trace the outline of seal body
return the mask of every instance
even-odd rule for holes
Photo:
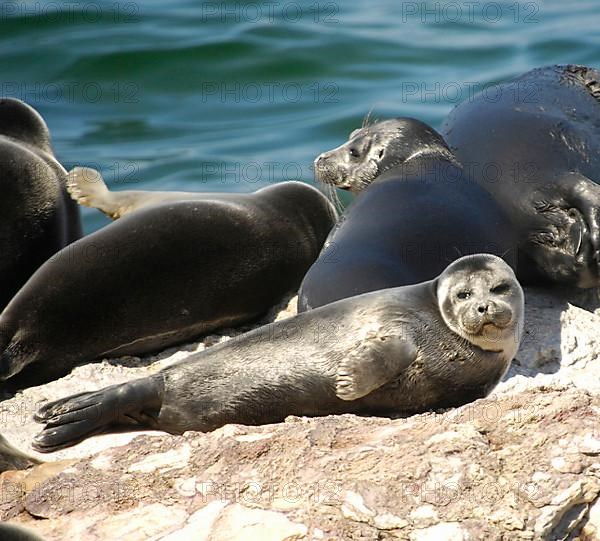
[[[510,81],[490,88],[456,107],[445,120],[442,132],[451,149],[463,164],[468,175],[492,194],[510,216],[518,231],[519,249],[518,277],[522,282],[536,284],[546,282],[563,283],[584,287],[600,286],[598,271],[600,240],[600,106],[600,71],[581,66],[553,66],[536,69]]]
[[[493,255],[476,255],[458,259],[435,280],[414,285],[373,292],[340,301],[267,325],[204,351],[148,377],[95,392],[83,393],[44,405],[35,417],[47,427],[33,442],[37,451],[48,452],[72,445],[93,434],[128,429],[152,428],[174,433],[192,430],[208,431],[227,423],[261,424],[281,421],[288,415],[322,415],[338,413],[407,414],[460,405],[488,394],[505,372],[518,348],[523,325],[523,294],[511,268]]]
[[[0,473],[9,470],[19,470],[28,468],[41,463],[39,460],[20,451],[9,443],[4,436],[0,435]]]
[[[51,148],[49,131],[42,117],[32,108],[20,100],[5,98],[0,100],[0,190],[0,244],[2,251],[0,262],[0,311],[40,265],[60,249],[81,236],[79,210],[66,191],[66,172],[54,156]]]
[[[31,530],[23,527],[19,524],[7,523],[0,523],[0,538],[4,541],[44,541],[44,539]]]
[[[317,175],[323,182],[355,192],[357,196],[328,238],[322,252],[305,277],[300,289],[298,304],[299,312],[344,298],[375,290],[417,283],[434,278],[452,261],[466,254],[490,253],[503,257],[514,267],[516,260],[516,238],[510,220],[490,194],[466,177],[460,165],[453,158],[439,134],[423,123],[410,119],[398,119],[373,125],[353,133],[349,142],[335,150],[323,154],[316,162]],[[353,161],[348,149],[357,154]]]
[[[239,324],[259,317],[297,287],[309,266],[316,258],[335,219],[331,203],[314,187],[298,182],[276,184],[252,194],[209,195],[205,200],[175,202],[141,209],[74,243],[56,254],[36,272],[0,315],[0,368],[5,389],[19,388],[62,376],[78,363],[108,356],[137,355],[186,341],[215,329]]]

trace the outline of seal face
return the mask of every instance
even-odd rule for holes
[[[492,257],[472,257],[461,259],[453,264],[440,276],[437,291],[440,312],[449,329],[485,351],[513,351],[512,356],[517,353],[513,346],[519,343],[523,328],[524,308],[524,298],[513,271],[505,265],[498,265]]]
[[[340,413],[383,414],[407,414],[460,405],[488,394],[505,372],[518,348],[523,326],[523,293],[512,271],[505,262],[493,255],[479,254],[455,260],[436,280],[373,292],[346,299],[270,324],[213,347],[148,377],[47,403],[34,416],[47,427],[34,439],[33,448],[46,453],[73,445],[89,436],[126,427],[133,429],[152,428],[178,434],[187,430],[209,431],[228,423],[261,424],[282,421],[287,415],[324,415]]]
[[[329,236],[319,257],[305,276],[299,294],[298,310],[303,311],[365,292],[421,282],[435,277],[452,261],[463,255],[492,252],[515,266],[516,240],[513,225],[500,206],[488,192],[467,177],[439,134],[422,122],[408,118],[398,118],[381,122],[352,132],[348,142],[333,150],[321,154],[315,161],[316,176],[320,182],[352,191],[357,197]]]
[[[0,244],[3,253],[0,263],[0,311],[9,301],[39,266],[55,252],[81,236],[81,228],[78,209],[66,192],[65,180],[66,172],[52,154],[49,131],[42,117],[31,107],[20,100],[5,98],[0,100],[0,167],[2,171],[0,179]]]
[[[0,378],[4,390],[8,392],[64,375],[77,364],[101,358],[143,354],[190,340],[215,329],[238,325],[259,318],[298,287],[306,271],[316,258],[335,220],[335,211],[325,196],[315,188],[300,182],[284,182],[247,194],[186,194],[169,193],[164,197],[148,192],[131,192],[125,195],[131,204],[122,206],[119,197],[107,199],[109,204],[116,203],[122,218],[60,251],[40,267],[12,300],[0,316]]]
[[[505,83],[489,88],[453,109],[444,122],[442,132],[451,149],[462,163],[469,177],[490,192],[511,218],[518,231],[519,251],[518,276],[522,282],[536,285],[544,282],[564,283],[586,288],[600,285],[599,269],[600,257],[600,71],[583,66],[566,65],[537,68]]]
[[[393,168],[410,162],[415,159],[430,156],[436,160],[444,159],[451,163],[456,163],[455,158],[446,146],[442,138],[428,125],[416,119],[410,118],[397,118],[384,121],[355,130],[351,133],[348,141],[335,149],[320,154],[314,162],[315,172],[319,181],[357,194],[367,187],[379,176]]]

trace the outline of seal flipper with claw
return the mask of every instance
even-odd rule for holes
[[[397,378],[417,357],[417,349],[412,342],[397,336],[376,336],[375,338],[365,341],[364,345],[341,362],[336,375],[336,395],[343,400],[354,400],[364,397],[372,391]],[[369,350],[369,356],[365,353]]]
[[[125,428],[141,424],[151,428],[162,404],[162,381],[151,377],[122,384],[118,384],[96,392],[85,392],[48,403],[41,407],[34,416],[35,421],[47,424],[45,430],[33,439],[32,447],[40,452],[53,452],[76,444],[91,436],[99,434],[109,429]],[[148,385],[153,380],[156,385]]]

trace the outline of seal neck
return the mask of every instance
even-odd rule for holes
[[[381,182],[400,177],[405,178],[432,178],[440,180],[456,180],[463,172],[461,164],[459,163],[449,150],[437,148],[419,150],[407,159],[401,162],[392,163],[386,166],[379,176],[377,177],[376,182]]]

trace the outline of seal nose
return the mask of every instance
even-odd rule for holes
[[[489,309],[489,304],[484,304],[486,305],[479,305],[477,311],[481,314],[487,313]]]

